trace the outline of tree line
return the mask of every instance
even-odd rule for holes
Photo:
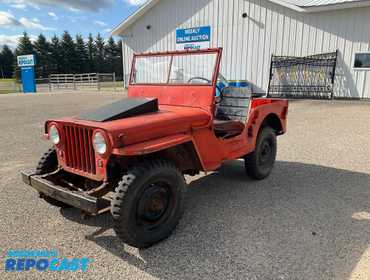
[[[17,65],[17,56],[21,55],[32,54],[36,55],[36,74],[37,78],[47,78],[51,74],[68,74],[91,73],[115,73],[118,79],[122,78],[123,73],[122,66],[122,45],[121,41],[116,42],[111,36],[106,42],[99,33],[95,38],[90,34],[86,42],[81,35],[76,35],[74,40],[66,30],[60,38],[55,35],[49,40],[41,33],[33,43],[26,32],[20,38],[16,48],[13,52],[9,47],[4,45],[0,53],[0,78],[20,78],[20,70]]]

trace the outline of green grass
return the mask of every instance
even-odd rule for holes
[[[15,81],[15,79],[0,79],[0,84],[7,84],[11,83]]]
[[[0,79],[0,94],[6,94],[10,93],[19,92],[20,88],[19,85],[16,85],[16,90],[14,86],[15,79]]]

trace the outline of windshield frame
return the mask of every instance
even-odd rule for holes
[[[214,49],[190,50],[180,51],[162,52],[150,53],[134,54],[132,63],[130,76],[129,83],[130,86],[198,86],[215,87],[217,83],[218,75],[220,67],[222,52],[222,48],[212,48]],[[193,55],[209,54],[211,53],[216,54],[216,60],[212,76],[212,84],[198,83],[169,83],[168,81],[164,83],[137,83],[133,82],[134,78],[135,67],[137,58],[154,57],[161,57],[168,56],[170,59],[169,72],[168,70],[167,78],[169,78],[171,74],[171,70],[173,62],[173,58],[176,56]]]

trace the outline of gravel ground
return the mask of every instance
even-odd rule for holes
[[[370,279],[370,102],[326,102],[300,101],[292,102],[289,117],[289,132],[279,139],[278,160],[272,175],[266,180],[259,182],[250,181],[244,173],[242,162],[238,161],[227,163],[218,172],[189,179],[187,210],[179,226],[169,239],[149,249],[139,250],[121,244],[114,235],[109,214],[82,221],[79,211],[74,209],[62,210],[51,207],[38,198],[37,194],[21,182],[19,170],[33,167],[49,144],[41,140],[43,122],[48,118],[72,115],[89,108],[118,99],[120,95],[84,94],[58,94],[54,95],[20,96],[0,96],[1,159],[0,166],[0,214],[1,279],[119,279],[316,279]],[[87,273],[4,273],[4,261],[8,249],[57,249],[62,257],[88,257],[94,260]]]

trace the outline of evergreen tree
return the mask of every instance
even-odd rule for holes
[[[113,37],[110,37],[108,40],[107,44],[105,46],[105,68],[105,72],[114,72],[114,69],[115,61],[117,57],[117,47]]]
[[[51,63],[52,65],[51,59],[50,44],[46,39],[44,35],[40,34],[37,40],[34,44],[34,48],[36,53],[36,60],[37,64],[36,72],[38,77],[40,77],[45,78],[49,76],[51,69]]]
[[[17,63],[17,56],[24,55],[35,54],[33,46],[31,41],[30,38],[26,32],[24,32],[22,37],[20,37],[18,44],[18,45],[15,51],[15,55],[13,61],[14,69],[16,69],[15,74],[14,72],[14,77],[18,79],[20,78],[20,70]]]
[[[80,73],[84,73],[88,72],[89,69],[88,68],[89,61],[88,52],[84,41],[81,35],[77,35],[76,38],[76,51],[78,59],[77,67],[77,72]]]
[[[120,80],[123,80],[123,55],[122,44],[122,40],[119,40],[116,45],[116,52],[117,56],[115,60],[114,67],[114,71],[116,74],[116,78]]]
[[[10,78],[13,76],[14,68],[14,55],[10,48],[6,45],[4,45],[2,50],[0,53],[0,77],[3,78]]]
[[[118,41],[117,45],[112,37],[110,37],[106,45],[105,50],[105,64],[106,68],[105,72],[110,73],[115,73],[117,79],[122,79],[123,74],[122,65],[122,41]]]
[[[24,32],[22,37],[20,37],[18,45],[16,51],[17,55],[24,55],[35,54],[33,46],[31,41],[30,38],[26,32]]]
[[[62,55],[61,63],[61,67],[62,73],[67,74],[72,74],[77,72],[78,56],[77,58],[76,46],[72,38],[68,32],[69,31],[65,31],[62,37],[61,46],[61,57]]]
[[[0,79],[1,79],[5,78],[4,71],[5,64],[4,61],[4,57],[2,51],[0,53]]]
[[[122,59],[122,41],[116,42],[111,36],[106,43],[100,34],[94,39],[90,33],[86,44],[81,35],[76,35],[75,42],[66,30],[60,40],[55,34],[49,42],[44,35],[40,34],[36,42],[32,43],[27,33],[23,34],[14,53],[6,46],[0,52],[0,77],[11,77],[13,72],[16,73],[12,75],[19,78],[20,72],[16,64],[16,55],[35,54],[37,66],[37,76],[47,77],[51,74],[67,74],[95,72],[106,73],[115,73],[118,80],[123,78]],[[9,60],[14,62],[9,64]]]
[[[50,47],[50,61],[51,67],[50,74],[62,73],[61,72],[61,63],[60,63],[62,59],[61,52],[61,46],[59,38],[58,38],[55,34],[51,40]]]
[[[92,72],[96,72],[95,59],[97,51],[96,48],[92,35],[90,32],[88,39],[87,47],[88,57],[88,71],[86,72],[94,73]]]
[[[95,40],[96,51],[96,55],[94,60],[96,67],[97,72],[104,72],[105,68],[104,69],[105,57],[105,43],[103,38],[101,36],[99,32]]]

